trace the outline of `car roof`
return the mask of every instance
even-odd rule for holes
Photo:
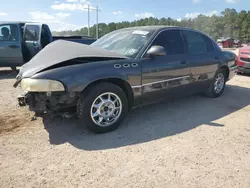
[[[25,21],[1,21],[0,24],[20,24],[33,23],[37,23],[39,22]]]
[[[141,30],[154,31],[171,28],[180,28],[182,27],[174,26],[158,25],[155,25],[151,26],[143,26],[129,27],[121,29],[118,30]]]
[[[164,30],[170,29],[174,29],[187,30],[197,32],[202,34],[207,35],[207,34],[198,30],[193,29],[185,27],[175,26],[158,25],[153,25],[155,26],[142,26],[130,27],[116,30],[114,31],[129,30],[141,30],[156,32],[154,31],[158,32]]]

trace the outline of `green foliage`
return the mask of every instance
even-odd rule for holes
[[[179,21],[175,19],[169,18],[171,17],[165,18],[159,18],[161,19],[151,17],[130,22],[126,21],[121,22],[117,23],[112,22],[108,24],[104,23],[99,23],[99,37],[104,35],[114,30],[129,27],[141,26],[156,25],[166,25],[179,26],[191,28],[199,30],[204,32],[211,36],[212,38],[217,39],[220,37],[232,37],[236,39],[241,40],[245,42],[250,42],[250,11],[241,10],[243,11],[238,12],[234,9],[227,8],[222,12],[220,16],[215,15],[211,16],[201,15],[193,19],[183,19]],[[89,30],[85,27],[75,31],[71,31],[53,32],[54,35],[87,35]],[[95,37],[96,35],[96,24],[90,28],[90,36]]]

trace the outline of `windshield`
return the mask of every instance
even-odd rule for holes
[[[107,50],[115,52],[125,56],[131,57],[135,57],[143,46],[147,43],[149,39],[152,34],[152,31],[140,30],[134,30],[130,29],[132,30],[120,30],[112,32],[108,34],[107,34],[95,42],[91,44],[91,46],[103,48]]]

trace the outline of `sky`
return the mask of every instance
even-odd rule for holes
[[[90,25],[96,24],[96,8],[98,5],[99,22],[105,23],[125,21],[131,21],[152,16],[157,18],[168,17],[177,19],[194,18],[200,14],[204,14],[210,16],[214,14],[218,14],[226,8],[234,8],[238,11],[245,10],[250,10],[250,0],[55,0],[0,0],[0,21],[33,21],[47,23],[53,31],[74,30],[81,28],[88,25],[88,15],[87,8],[90,7]]]

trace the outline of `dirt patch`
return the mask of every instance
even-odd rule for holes
[[[2,135],[7,132],[12,132],[18,130],[18,128],[24,126],[24,125],[29,124],[31,114],[26,108],[22,108],[18,107],[17,102],[17,96],[21,94],[23,92],[18,88],[14,88],[13,85],[14,84],[17,73],[9,69],[1,68],[0,69],[0,88],[1,86],[0,95],[0,105],[1,103],[0,110],[0,134]]]
[[[224,93],[221,97],[214,99],[198,96],[191,96],[165,103],[152,105],[132,111],[120,127],[116,131],[100,135],[91,133],[85,129],[83,124],[73,119],[68,120],[60,119],[51,120],[39,118],[35,121],[31,121],[32,114],[25,108],[16,108],[16,97],[22,92],[17,88],[12,87],[14,79],[8,78],[0,79],[0,127],[1,131],[0,142],[0,187],[8,188],[31,187],[84,187],[89,188],[108,187],[136,187],[140,188],[157,187],[205,188],[209,187],[224,188],[250,188],[250,130],[249,126],[250,118],[249,114],[250,106],[250,77],[238,75],[228,83]]]
[[[24,126],[29,120],[30,122],[30,115],[32,114],[26,113],[19,113],[15,112],[15,115],[10,115],[0,116],[0,135],[4,133],[5,132],[11,132],[15,130],[21,126]]]

